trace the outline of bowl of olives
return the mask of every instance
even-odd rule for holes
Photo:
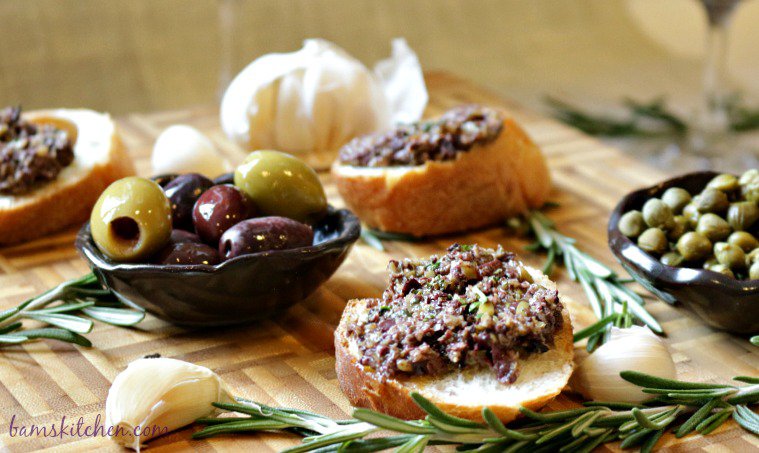
[[[651,187],[635,191],[623,198],[612,213],[608,227],[610,248],[621,263],[639,283],[666,302],[673,303],[679,302],[690,308],[711,326],[736,333],[749,334],[759,332],[759,203],[759,170],[750,170],[739,176],[713,172],[696,172],[671,179]]]
[[[162,175],[151,179],[131,177],[117,181],[105,190],[93,209],[90,220],[78,233],[76,246],[100,280],[121,300],[132,306],[143,308],[160,318],[179,325],[198,326],[218,326],[242,323],[267,318],[308,297],[337,270],[360,235],[360,221],[350,211],[329,206],[318,176],[312,169],[295,157],[274,151],[253,152],[234,172],[212,180],[198,174]]]

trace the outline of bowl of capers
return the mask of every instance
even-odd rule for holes
[[[759,332],[759,170],[751,169],[738,176],[726,173],[708,172],[690,173],[629,194],[622,199],[613,212],[608,227],[610,248],[620,262],[639,283],[666,302],[687,305],[711,326],[737,333],[752,334]]]

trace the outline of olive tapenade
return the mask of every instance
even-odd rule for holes
[[[502,383],[514,383],[519,374],[518,359],[533,353],[543,353],[553,346],[554,336],[563,327],[562,306],[557,291],[535,282],[529,272],[513,253],[506,252],[500,247],[495,250],[480,247],[454,244],[441,258],[434,255],[426,260],[391,261],[389,265],[390,283],[382,298],[369,301],[365,315],[352,320],[348,325],[348,333],[357,338],[360,355],[359,363],[385,376],[405,375],[437,375],[457,368],[490,366]]]
[[[339,159],[341,164],[366,167],[379,167],[421,165],[428,161],[443,161],[455,159],[458,153],[468,151],[476,144],[486,144],[496,139],[503,128],[503,118],[496,110],[476,105],[464,105],[452,109],[436,120],[402,125],[388,132],[358,137],[347,144],[340,150]]]
[[[63,168],[69,165],[74,159],[74,153],[73,146],[67,132],[57,129],[51,125],[37,125],[21,119],[21,107],[10,107],[0,111],[0,194],[15,195],[26,193],[35,188],[38,184],[55,179]]]

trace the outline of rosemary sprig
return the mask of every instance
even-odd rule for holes
[[[662,334],[663,330],[661,326],[651,314],[644,307],[645,302],[641,296],[624,285],[627,280],[620,279],[614,271],[575,246],[575,240],[558,232],[553,221],[539,211],[531,211],[526,218],[529,227],[536,238],[535,242],[526,247],[531,251],[546,250],[547,259],[542,271],[550,276],[557,259],[561,258],[568,274],[572,280],[580,283],[599,322],[577,333],[575,337],[588,338],[587,349],[591,351],[608,339],[612,323],[621,327],[630,326],[634,318],[646,325],[654,332]]]
[[[379,251],[385,251],[385,248],[382,242],[383,240],[392,241],[414,242],[418,242],[420,238],[406,234],[385,232],[369,228],[362,226],[360,238],[368,245]]]
[[[88,348],[92,343],[82,335],[91,332],[95,320],[118,326],[132,326],[142,321],[145,316],[144,311],[128,308],[108,290],[103,288],[94,274],[90,273],[82,277],[65,282],[46,292],[25,301],[16,307],[0,312],[0,346],[22,343],[33,339],[46,338],[77,344]],[[32,320],[40,322],[50,327],[34,329],[24,329],[24,320]]]
[[[458,451],[489,452],[527,452],[538,451],[587,452],[604,443],[620,440],[622,448],[641,447],[641,451],[650,452],[664,432],[672,429],[679,438],[696,431],[706,436],[732,416],[745,430],[759,434],[759,416],[747,407],[759,402],[759,384],[740,387],[669,380],[631,371],[622,372],[623,378],[659,396],[655,401],[645,406],[616,403],[588,403],[585,407],[551,412],[535,412],[526,408],[520,409],[525,419],[507,428],[488,407],[482,410],[483,424],[448,414],[418,393],[410,394],[415,402],[427,415],[423,420],[403,420],[367,409],[355,408],[351,420],[334,420],[311,412],[287,408],[277,408],[241,399],[235,404],[215,403],[216,407],[232,416],[199,419],[198,423],[207,426],[193,435],[196,440],[222,434],[235,434],[262,431],[283,431],[303,436],[303,444],[283,450],[287,452],[372,452],[395,448],[400,452],[420,452],[428,445],[457,445]]]
[[[759,346],[759,335],[755,335],[750,338],[750,341],[753,345],[758,346]]]

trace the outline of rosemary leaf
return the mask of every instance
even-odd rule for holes
[[[700,408],[683,424],[679,427],[675,433],[675,437],[679,438],[683,437],[696,429],[696,426],[709,416],[713,410],[721,400],[717,398],[711,400],[706,404]]]
[[[757,336],[752,336],[750,339],[751,344],[752,344],[755,346],[759,346],[759,335],[755,335]]]
[[[36,339],[43,338],[52,339],[75,344],[86,347],[91,347],[92,343],[88,339],[77,333],[68,330],[57,328],[42,328],[38,329],[24,330],[18,333],[29,339]]]
[[[624,371],[619,374],[623,379],[635,385],[642,387],[662,389],[678,390],[699,389],[697,390],[710,389],[714,389],[731,388],[731,386],[719,384],[701,383],[687,382],[663,378],[635,371]]]
[[[574,333],[573,340],[575,342],[577,342],[599,332],[603,330],[611,323],[618,319],[619,316],[615,313],[607,316],[601,319],[595,323],[579,331]]]
[[[362,227],[360,235],[361,239],[368,245],[373,248],[384,253],[385,249],[381,240],[369,230]]]
[[[0,343],[7,344],[15,344],[22,343],[28,340],[29,338],[25,336],[13,334],[2,334],[0,337]]]
[[[49,314],[32,311],[24,314],[25,318],[37,320],[63,329],[82,334],[89,333],[93,327],[93,322],[90,320],[71,315],[58,313]]]
[[[83,313],[92,318],[105,323],[118,326],[132,326],[138,324],[144,319],[146,315],[144,311],[140,311],[123,308],[116,308],[95,306],[91,306],[83,309]]]
[[[466,428],[479,429],[486,428],[483,424],[450,415],[444,412],[430,401],[417,392],[411,392],[410,395],[416,404],[430,416],[447,424]]]
[[[79,310],[95,305],[95,301],[86,301],[83,300],[70,303],[64,303],[56,306],[32,311],[31,313],[40,314],[48,314],[65,313]]]
[[[745,429],[759,436],[759,416],[751,410],[746,405],[737,405],[732,415],[736,422]]]
[[[2,328],[0,328],[0,334],[5,334],[13,332],[17,330],[22,327],[22,323],[20,322],[16,322],[12,324],[10,324]]]

